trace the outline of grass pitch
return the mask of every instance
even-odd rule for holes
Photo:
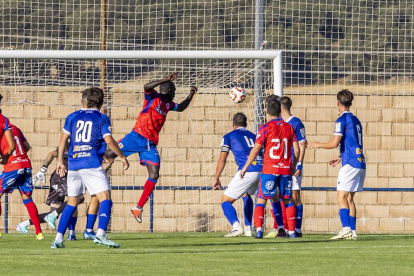
[[[257,240],[245,237],[235,238],[223,238],[224,233],[143,233],[129,233],[127,234],[109,234],[111,239],[120,243],[121,249],[111,249],[95,245],[89,240],[65,242],[66,249],[50,249],[54,235],[47,233],[45,241],[36,241],[34,235],[14,234],[4,234],[0,242],[0,275],[89,275],[93,274],[126,275],[274,275],[278,274],[289,275],[414,275],[414,235],[359,235],[359,240],[330,241],[331,235],[306,235],[300,239],[270,239]],[[78,238],[82,238],[79,232]]]

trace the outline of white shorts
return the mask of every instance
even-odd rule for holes
[[[85,188],[88,190],[90,195],[94,195],[104,191],[110,190],[110,186],[108,180],[104,171],[102,167],[94,168],[83,169],[76,171],[68,171],[67,181],[68,191],[68,196],[73,196],[73,197],[77,196],[81,194],[85,194]]]
[[[301,175],[297,177],[296,176],[292,176],[292,181],[293,179],[292,186],[292,191],[295,190],[299,190],[300,192],[301,188],[301,187],[303,175],[301,172]]]
[[[337,191],[358,192],[362,192],[366,173],[366,169],[362,169],[354,168],[348,164],[347,164],[340,169],[338,176],[337,185]]]
[[[239,199],[243,194],[247,192],[249,195],[253,195],[256,193],[258,184],[260,180],[260,178],[261,172],[246,172],[246,173],[243,179],[240,178],[240,171],[238,171],[235,175],[233,179],[232,179],[224,193],[224,195],[234,199]]]

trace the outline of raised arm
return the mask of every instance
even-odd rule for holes
[[[150,92],[156,87],[166,82],[175,80],[177,77],[176,73],[171,73],[167,78],[150,82],[144,85],[144,91],[146,92]]]
[[[177,110],[175,111],[181,112],[188,108],[188,107],[192,100],[194,95],[197,93],[197,87],[193,86],[191,86],[190,89],[190,93],[186,99],[181,102],[178,106]]]

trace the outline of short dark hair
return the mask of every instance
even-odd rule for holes
[[[92,88],[85,89],[82,93],[82,100],[87,106],[87,108],[95,108],[95,107],[99,109],[102,107],[104,98],[104,94],[102,89],[98,87],[90,87]]]
[[[279,116],[281,112],[281,103],[277,100],[270,100],[272,101],[268,102],[267,109],[269,115],[274,116]]]
[[[164,94],[165,94],[173,90],[175,91],[175,86],[173,82],[172,81],[168,81],[166,82],[161,84],[160,87],[160,92]]]
[[[283,96],[278,99],[279,101],[283,107],[285,109],[290,111],[292,105],[292,101],[291,98],[290,98],[286,96]]]
[[[246,127],[247,125],[247,116],[244,114],[240,112],[238,113],[236,113],[233,118],[233,122],[235,126]]]
[[[278,100],[279,98],[279,96],[274,94],[270,94],[272,95],[268,95],[266,98],[266,101],[267,103],[273,100]]]
[[[348,108],[352,105],[352,102],[354,98],[353,94],[350,90],[346,89],[343,89],[337,93],[337,99],[340,104]]]
[[[2,101],[3,97],[0,93],[0,103]]]

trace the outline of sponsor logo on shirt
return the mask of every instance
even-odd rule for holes
[[[340,133],[341,131],[341,123],[339,122],[337,123],[335,123],[335,132],[336,132]]]
[[[75,146],[74,148],[74,152],[85,151],[92,150],[92,147],[89,145],[83,145],[79,146]]]
[[[78,155],[79,158],[84,157],[90,157],[91,155],[91,153],[89,152],[79,152]]]
[[[361,149],[360,148],[356,148],[356,154],[361,154]]]

